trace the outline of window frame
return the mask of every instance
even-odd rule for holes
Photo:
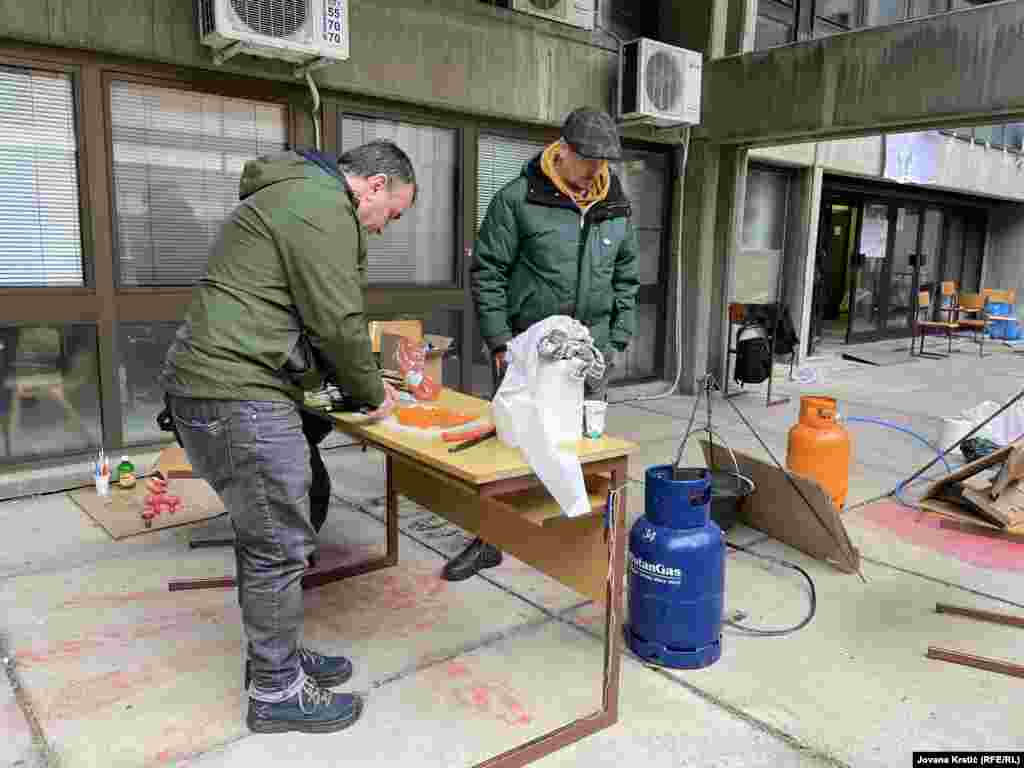
[[[833,34],[860,28],[864,26],[866,10],[866,5],[865,0],[852,0],[855,6],[854,13],[854,19],[851,25],[844,25],[828,17],[819,14],[820,6],[823,5],[824,0],[813,0],[813,23],[815,28],[820,23],[836,28],[835,32],[828,33]],[[812,31],[814,38],[820,36]]]
[[[68,76],[70,82],[76,147],[76,160],[80,246],[81,250],[83,283],[79,286],[0,286],[0,306],[15,304],[19,308],[14,314],[20,317],[29,316],[35,321],[53,317],[55,322],[69,323],[94,309],[88,303],[79,300],[95,294],[95,247],[92,228],[88,219],[87,196],[91,187],[88,176],[88,159],[84,126],[86,118],[82,95],[81,67],[72,62],[48,57],[35,58],[18,55],[6,55],[5,47],[0,45],[0,63],[8,67]],[[49,303],[39,301],[45,298],[55,298],[68,303],[57,317],[51,314],[52,308],[39,305]],[[0,324],[11,313],[0,311]]]
[[[110,68],[104,70],[102,85],[104,104],[104,140],[106,149],[108,197],[108,218],[111,266],[115,295],[123,301],[128,313],[119,317],[119,321],[126,323],[171,321],[180,319],[191,296],[194,286],[143,286],[121,285],[116,250],[116,194],[114,179],[113,123],[111,109],[112,84],[117,81],[187,92],[207,94],[227,98],[241,98],[281,105],[285,108],[286,145],[294,144],[296,111],[293,98],[278,88],[271,90],[264,87],[270,82],[245,78],[236,82],[224,78],[198,79],[194,78],[186,80],[137,69]],[[160,316],[153,316],[154,309]]]
[[[337,155],[341,152],[342,115],[367,120],[379,120],[453,131],[455,136],[455,150],[456,166],[454,184],[454,229],[455,251],[452,255],[452,278],[449,282],[424,284],[416,283],[368,283],[368,291],[376,293],[396,290],[401,292],[444,291],[446,298],[451,290],[462,290],[465,284],[463,278],[463,263],[465,259],[466,241],[464,221],[465,215],[465,182],[466,128],[465,121],[446,118],[435,113],[377,108],[365,103],[336,98],[330,98],[324,101],[324,107],[331,106],[332,118],[331,142],[328,142],[326,124],[323,132],[325,149],[329,144]]]

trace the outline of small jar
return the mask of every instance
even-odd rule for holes
[[[130,489],[135,486],[137,478],[136,478],[134,465],[125,457],[122,457],[122,461],[118,466],[118,484],[121,489]]]

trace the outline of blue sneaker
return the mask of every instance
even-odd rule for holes
[[[300,663],[307,676],[313,678],[321,688],[328,688],[343,684],[350,679],[353,671],[353,665],[348,659],[342,656],[326,656],[305,648],[299,648]],[[248,690],[251,680],[251,661],[247,659],[245,664],[244,683],[243,689]]]
[[[250,698],[246,724],[253,733],[279,733],[293,731],[309,733],[328,733],[342,730],[354,724],[360,717],[363,706],[362,698],[356,695],[334,693],[318,686],[313,679],[307,678],[302,688],[294,697],[278,703],[261,702]]]

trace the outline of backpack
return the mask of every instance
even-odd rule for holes
[[[755,384],[763,382],[769,377],[772,367],[771,353],[766,330],[760,322],[745,324],[741,326],[737,335],[736,352],[736,359],[734,371],[734,380],[738,383],[742,384],[746,383]],[[759,335],[749,335],[744,339],[744,333],[759,331]]]

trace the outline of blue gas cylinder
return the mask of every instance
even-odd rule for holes
[[[645,477],[645,513],[632,527],[629,540],[628,589],[628,617],[625,629],[626,640],[632,651],[645,660],[661,666],[686,669],[702,668],[712,664],[720,658],[725,566],[725,549],[722,529],[710,518],[711,474],[707,469],[676,469],[672,464],[648,467]]]

